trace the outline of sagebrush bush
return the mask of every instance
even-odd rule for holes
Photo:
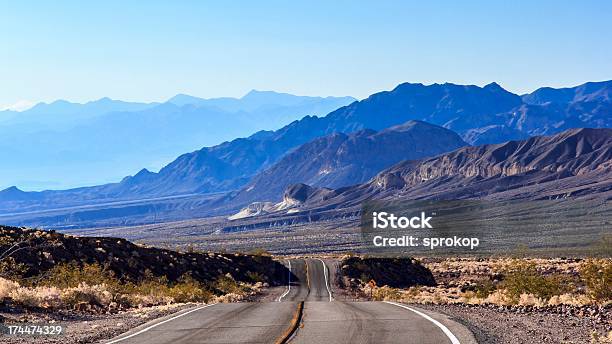
[[[62,288],[74,288],[84,283],[91,286],[96,285],[106,284],[108,289],[114,290],[119,288],[120,283],[112,271],[103,267],[96,263],[79,265],[75,263],[64,263],[55,266],[45,274],[45,276],[40,282],[40,284]]]
[[[245,290],[243,286],[242,286],[237,282],[234,279],[231,275],[223,275],[218,278],[213,285],[213,289],[214,288],[224,294],[231,294],[229,293],[238,294],[244,294]]]
[[[391,288],[387,286],[382,286],[384,287],[377,288],[373,288],[372,291],[372,299],[378,301],[385,301],[398,300],[400,299],[402,295],[399,291],[399,290],[395,288]]]
[[[485,298],[487,297],[496,290],[496,287],[490,279],[481,279],[476,282],[476,284],[474,292],[476,297],[481,298]]]
[[[169,294],[174,300],[174,302],[184,303],[187,302],[208,302],[214,297],[213,293],[209,291],[207,287],[203,284],[195,280],[191,276],[186,276],[177,283],[173,285],[170,289]]]
[[[113,292],[109,290],[107,284],[89,285],[85,283],[81,283],[76,287],[68,288],[61,291],[61,298],[65,306],[73,308],[80,304],[86,304],[101,307],[108,307],[114,299]]]
[[[15,302],[27,307],[36,308],[60,308],[63,304],[61,297],[61,290],[55,287],[40,286],[35,288],[21,287],[17,288],[10,292],[9,297]]]
[[[593,299],[599,302],[609,302],[612,298],[612,261],[603,259],[587,259],[581,266],[579,270],[581,280],[586,286],[588,295]]]
[[[573,291],[573,281],[567,277],[560,275],[544,275],[538,272],[536,265],[532,262],[519,260],[515,260],[506,267],[504,273],[505,277],[503,281],[503,287],[506,291],[507,295],[518,303],[522,294],[530,294],[542,299],[547,300],[556,295],[560,295]]]
[[[19,283],[3,278],[0,277],[0,300],[6,298],[8,298],[11,292],[16,289],[20,287]]]
[[[27,270],[27,266],[22,263],[17,263],[15,259],[11,256],[0,259],[0,276],[11,278],[20,278],[24,275]]]
[[[0,299],[9,298],[14,302],[26,307],[39,308],[67,308],[83,310],[106,309],[114,309],[163,305],[172,303],[199,302],[210,302],[215,296],[211,289],[216,290],[224,296],[223,301],[240,300],[250,287],[238,283],[230,275],[222,276],[214,282],[211,287],[194,279],[188,275],[183,276],[176,282],[170,283],[166,277],[155,276],[149,271],[145,271],[143,278],[137,282],[123,282],[116,278],[113,273],[96,264],[86,264],[81,266],[76,264],[59,264],[48,272],[36,285],[31,284],[23,286],[16,282],[0,277]]]

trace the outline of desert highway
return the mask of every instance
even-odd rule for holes
[[[121,343],[133,343],[151,344],[160,343],[279,343],[287,333],[300,301],[305,301],[301,323],[287,342],[292,343],[330,344],[339,343],[403,343],[440,344],[475,343],[469,331],[461,325],[445,319],[446,325],[421,311],[404,305],[382,302],[345,302],[334,299],[332,285],[334,271],[321,259],[292,259],[285,264],[291,269],[287,287],[275,302],[232,303],[207,305],[194,308],[144,324],[107,342],[108,344]]]

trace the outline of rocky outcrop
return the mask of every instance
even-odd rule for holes
[[[228,254],[200,252],[181,252],[133,244],[125,239],[105,237],[75,237],[55,232],[24,228],[0,226],[0,254],[6,253],[5,257],[10,257],[11,264],[20,268],[22,277],[31,277],[40,275],[61,263],[89,264],[96,263],[114,272],[115,276],[124,281],[139,281],[149,273],[154,276],[165,277],[172,282],[187,274],[204,283],[214,281],[220,276],[230,274],[236,281],[255,282],[253,276],[262,276],[272,285],[282,282],[287,273],[286,267],[267,256],[256,256],[240,254]]]
[[[291,213],[296,212],[300,206],[306,203],[313,203],[322,202],[336,194],[334,190],[326,188],[319,188],[310,186],[302,183],[290,185],[285,190],[282,201],[277,203],[265,202],[255,202],[242,209],[237,213],[227,218],[230,220],[235,220],[278,212],[285,213]]]
[[[242,209],[237,213],[233,215],[228,217],[229,220],[235,220],[260,215],[267,214],[275,210],[275,204],[271,202],[255,202],[250,204],[246,207]]]
[[[304,203],[308,201],[312,201],[321,200],[328,196],[333,194],[333,190],[326,188],[319,188],[310,186],[302,183],[299,183],[288,186],[285,191],[283,198],[283,202],[287,204],[298,205]]]
[[[372,281],[378,287],[386,286],[398,288],[408,288],[414,286],[435,286],[436,284],[434,277],[431,271],[412,258],[371,258],[349,257],[343,259],[339,265],[340,267],[338,276],[340,285],[346,287],[350,287],[355,285],[355,283],[366,284]]]
[[[392,185],[398,187],[402,184],[398,177],[402,179],[405,187],[412,186],[436,179],[452,177],[471,178],[485,178],[513,176],[533,172],[543,172],[547,174],[554,174],[560,177],[578,175],[600,171],[610,170],[612,158],[612,129],[575,129],[553,136],[546,136],[536,137],[523,141],[512,141],[501,144],[462,148],[450,153],[422,161],[417,166],[413,163],[402,163],[380,173],[374,180],[374,184],[384,189],[393,181]]]

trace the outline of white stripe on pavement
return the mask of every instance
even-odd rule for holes
[[[158,326],[189,314],[202,309],[205,308],[215,305],[217,303],[213,303],[213,304],[204,305],[191,310],[180,314],[160,322],[147,327],[137,332],[125,337],[119,338],[108,342],[105,344],[110,344],[117,343],[122,341],[133,337],[143,333],[149,330]]]
[[[452,344],[460,344],[460,342],[454,334],[444,325],[438,321],[432,318],[426,314],[410,307],[398,303],[387,301],[383,301],[383,302],[400,307],[406,309],[407,309],[419,315],[428,320],[434,324],[441,329],[444,333],[450,340]]]
[[[288,278],[288,289],[278,298],[278,302],[281,302],[282,298],[284,297],[290,292],[291,288],[291,263],[289,259],[288,262],[289,267]]]
[[[325,281],[325,284],[328,292],[329,298],[329,302],[331,302],[333,300],[328,281],[327,269],[326,265],[322,259],[318,258],[317,258],[323,265]]]

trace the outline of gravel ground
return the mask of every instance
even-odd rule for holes
[[[89,315],[76,316],[78,315],[46,314],[42,313],[16,314],[0,313],[0,319],[7,323],[21,322],[28,323],[51,323],[55,325],[63,325],[65,334],[51,337],[41,337],[23,336],[17,337],[0,335],[0,343],[58,343],[65,344],[88,343],[97,343],[114,337],[150,320],[194,306],[196,304],[178,304],[176,305],[160,306],[131,310],[115,314]]]
[[[479,343],[539,344],[544,343],[567,344],[579,344],[592,343],[592,333],[596,332],[605,337],[612,328],[612,323],[609,316],[603,317],[596,317],[549,313],[540,311],[519,311],[496,307],[453,305],[425,305],[419,304],[418,307],[444,313],[467,326],[474,334]]]

